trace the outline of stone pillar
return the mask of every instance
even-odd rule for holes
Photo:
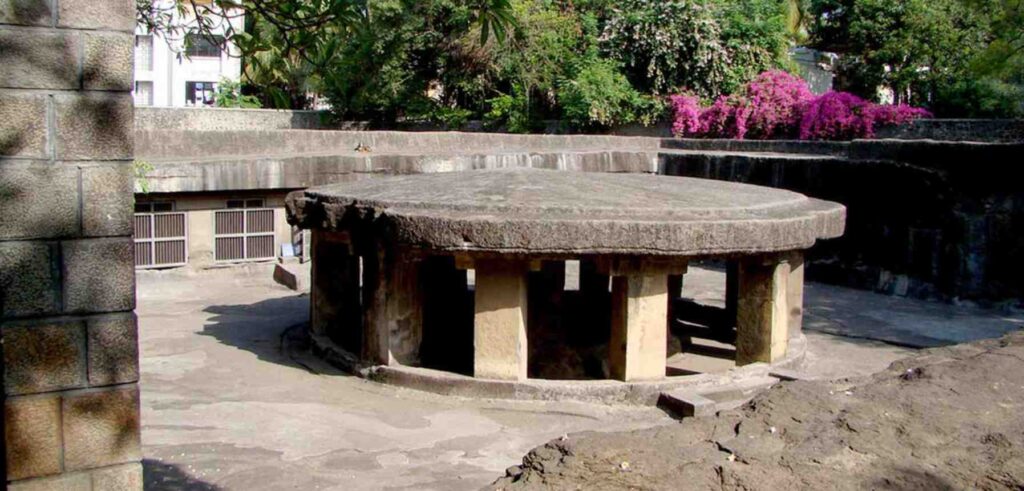
[[[667,353],[667,277],[660,275],[635,275],[630,277],[617,276],[612,279],[612,328],[609,349],[609,364],[612,377],[624,381],[651,380],[664,378]]]
[[[611,336],[609,344],[609,364],[612,377],[624,381],[655,380],[664,378],[666,374],[668,323],[669,276],[684,273],[686,269],[685,262],[671,263],[639,258],[613,259],[599,265],[601,270],[612,276],[611,312]]]
[[[363,255],[363,344],[362,357],[365,362],[382,365],[405,364],[414,366],[419,364],[419,351],[422,338],[422,296],[419,280],[419,259],[397,251],[386,250],[380,246],[370,247]]]
[[[0,218],[0,328],[3,356],[5,478],[10,489],[143,489],[139,429],[138,355],[134,289],[133,200],[133,110],[131,96],[135,3],[122,0],[0,0]]]
[[[755,259],[745,260],[739,264],[738,275],[739,284],[738,288],[737,317],[736,364],[741,366],[759,362],[774,363],[784,358],[788,344],[788,328],[790,317],[788,306],[788,282],[790,274],[790,265],[781,257],[771,257],[760,260]]]
[[[528,282],[528,265],[520,262],[499,260],[479,260],[475,262],[476,280],[474,332],[474,376],[478,378],[504,380],[526,380],[528,375],[526,323],[528,312],[527,286]]]
[[[357,355],[361,353],[362,337],[362,309],[360,303],[360,270],[359,257],[353,253],[351,243],[347,234],[317,230],[312,233],[312,248],[315,258],[312,268],[311,289],[311,328],[314,333],[327,336],[341,347]]]
[[[788,335],[790,339],[797,337],[802,333],[804,306],[804,256],[802,251],[794,251],[789,254],[788,261],[790,269],[787,286],[787,304],[789,311]]]

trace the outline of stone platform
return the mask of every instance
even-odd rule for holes
[[[317,188],[291,194],[288,201],[290,222],[313,230],[312,335],[333,341],[364,365],[407,369],[430,368],[456,372],[479,379],[526,382],[539,360],[529,358],[563,339],[558,333],[569,330],[598,347],[599,377],[631,383],[667,380],[666,363],[669,323],[676,318],[669,299],[677,297],[690,260],[719,257],[730,262],[729,300],[717,330],[735,341],[737,366],[785,360],[790,338],[799,338],[802,319],[803,251],[820,239],[837,237],[844,231],[845,207],[791,192],[726,182],[647,175],[584,173],[520,169],[506,169],[384,178]],[[565,308],[565,260],[580,260],[580,297],[574,313]],[[475,271],[475,290],[468,289],[467,270]],[[575,324],[571,330],[563,321],[571,318]]]

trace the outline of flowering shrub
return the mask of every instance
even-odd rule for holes
[[[932,113],[922,108],[917,108],[904,104],[898,105],[874,105],[873,114],[873,118],[876,125],[887,126],[906,124],[916,119],[933,117]]]
[[[798,77],[783,71],[770,71],[761,74],[747,86],[746,95],[750,112],[747,125],[751,137],[764,139],[788,135],[800,119],[801,106],[814,98],[806,82]]]
[[[895,106],[877,105],[846,92],[831,92],[815,97],[802,79],[784,72],[772,71],[763,73],[747,85],[743,93],[719,97],[711,106],[702,108],[697,97],[690,95],[672,96],[671,101],[675,116],[673,131],[677,136],[744,139],[748,137],[761,139],[795,137],[806,140],[843,140],[874,137],[875,126],[903,124],[918,118],[931,117],[929,111],[904,105]]]
[[[679,135],[694,135],[702,133],[701,128],[701,119],[702,109],[699,101],[696,96],[688,95],[675,95],[670,97],[670,102],[675,116],[672,129],[674,134]]]
[[[831,91],[816,98],[806,105],[800,123],[799,138],[805,140],[846,140],[858,138],[869,138],[873,136],[873,104],[849,93]]]

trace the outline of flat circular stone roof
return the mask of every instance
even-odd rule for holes
[[[712,180],[652,175],[578,172],[517,168],[386,177],[308,189],[288,196],[289,221],[309,228],[340,230],[370,223],[386,242],[445,251],[490,252],[528,254],[594,254],[695,255],[771,252],[810,248],[816,240],[841,236],[845,225],[845,207],[785,190]]]

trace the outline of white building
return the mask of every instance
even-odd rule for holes
[[[194,13],[181,17],[173,8],[166,11],[172,14],[172,24],[182,27],[182,32],[164,36],[147,32],[141,26],[137,29],[135,45],[135,84],[133,94],[136,106],[180,107],[197,106],[213,106],[216,86],[223,79],[238,81],[241,77],[242,67],[239,54],[231,43],[215,43],[204,37],[193,34],[185,34],[189,27],[195,25]],[[230,12],[225,16],[217,16],[212,34],[222,38],[228,29],[227,24],[238,33],[244,29],[244,19],[241,12]],[[154,0],[154,9],[165,9],[173,5],[173,0]],[[185,36],[192,36],[191,46],[185,49]],[[196,2],[207,6],[210,2]]]

